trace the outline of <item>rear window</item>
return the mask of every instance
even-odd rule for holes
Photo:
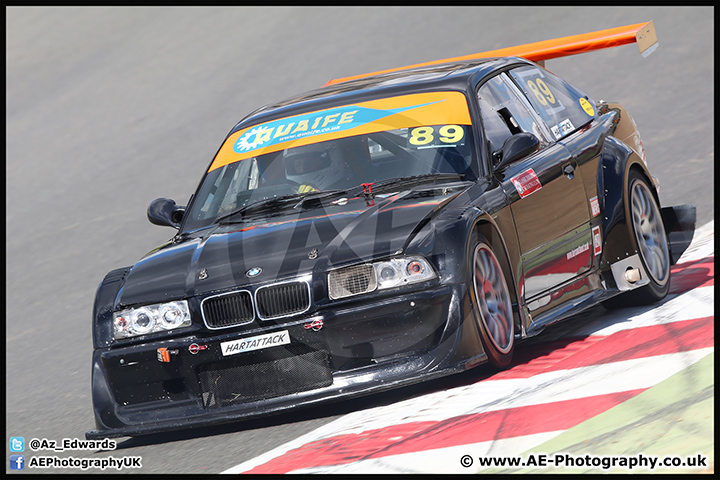
[[[533,66],[515,68],[509,72],[511,76],[523,91],[537,112],[547,125],[556,140],[560,139],[585,125],[595,117],[594,102],[586,94],[544,69]]]

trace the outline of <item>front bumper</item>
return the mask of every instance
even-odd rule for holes
[[[94,409],[97,429],[85,433],[88,439],[128,436],[217,424],[278,413],[286,409],[371,393],[436,377],[463,370],[468,361],[479,362],[478,352],[458,352],[464,316],[462,304],[466,292],[463,286],[439,286],[395,297],[359,299],[327,312],[259,328],[255,331],[228,331],[204,337],[198,334],[135,345],[94,350],[92,382]],[[229,355],[222,354],[221,344],[264,334],[287,331],[290,343]]]

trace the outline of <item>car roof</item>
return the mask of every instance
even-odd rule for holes
[[[258,109],[239,122],[232,130],[229,135],[252,124],[260,123],[301,113],[383,97],[435,90],[447,90],[466,91],[469,83],[503,67],[515,63],[529,63],[525,59],[512,57],[471,60],[415,68],[371,76],[319,88]]]

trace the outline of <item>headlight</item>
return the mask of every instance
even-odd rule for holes
[[[167,303],[151,305],[115,312],[113,316],[114,338],[118,339],[158,332],[166,331],[192,325],[187,301],[182,300]]]
[[[330,299],[338,299],[360,294],[371,292],[375,290],[391,288],[421,282],[435,278],[436,274],[428,261],[421,257],[402,257],[386,261],[348,267],[333,271],[328,274],[328,291]]]

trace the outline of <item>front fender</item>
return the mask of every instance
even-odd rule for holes
[[[485,224],[488,231],[485,235],[495,248],[501,248],[504,255],[507,251],[506,242],[500,233],[500,229],[491,215],[476,206],[464,206],[449,207],[444,212],[423,228],[406,250],[407,254],[422,254],[430,257],[432,262],[437,266],[442,283],[447,284],[465,284],[467,279],[467,253],[471,247],[470,242],[473,233],[480,224]]]
[[[446,209],[422,229],[407,249],[408,254],[426,254],[437,268],[442,284],[451,285],[456,293],[455,299],[456,321],[461,334],[455,336],[453,354],[447,361],[452,364],[465,364],[466,369],[485,361],[487,357],[481,342],[478,324],[473,307],[473,303],[468,286],[468,252],[472,250],[472,244],[478,233],[482,233],[490,243],[494,243],[497,250],[502,249],[502,261],[507,262],[505,255],[505,243],[500,235],[500,231],[491,215],[477,207],[468,205],[459,205]],[[446,336],[453,332],[445,332]]]

